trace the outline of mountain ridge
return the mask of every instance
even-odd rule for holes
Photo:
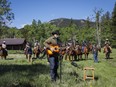
[[[56,25],[58,27],[68,27],[71,23],[75,24],[75,25],[80,27],[85,26],[86,26],[86,24],[87,20],[83,19],[76,19],[62,18],[55,18],[57,19],[50,20],[49,23],[52,24]],[[90,26],[93,27],[95,26],[95,22],[90,21]]]

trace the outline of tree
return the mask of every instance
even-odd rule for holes
[[[101,19],[100,21],[101,17],[101,13],[104,11],[101,9],[99,10],[95,9],[94,12],[96,16],[95,19],[96,17],[96,40],[99,46],[101,47],[101,27],[100,23]]]
[[[3,33],[1,32],[2,26],[8,25],[6,24],[12,22],[10,21],[14,19],[14,15],[11,11],[13,10],[10,8],[10,4],[12,4],[7,0],[0,0],[0,35]]]
[[[5,24],[7,23],[5,22],[10,22],[13,18],[14,20],[14,15],[11,11],[13,10],[10,8],[10,4],[12,4],[6,0],[0,0],[0,24],[1,26]]]
[[[101,41],[103,44],[104,46],[104,42],[106,41],[104,41],[107,37],[110,41],[111,39],[111,17],[109,12],[108,11],[104,14],[103,15],[102,17],[101,15]]]
[[[87,17],[86,24],[86,28],[89,29],[90,27],[90,19],[91,18]]]
[[[115,2],[114,8],[112,14],[112,19],[111,26],[112,38],[112,44],[115,48],[116,46],[116,4]]]

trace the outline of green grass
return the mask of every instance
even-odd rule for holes
[[[49,70],[49,64],[47,61],[47,59],[38,59],[34,60],[32,64],[27,61],[24,54],[9,54],[7,60],[4,60],[0,59],[0,87],[115,87],[116,85],[116,49],[113,49],[111,56],[112,59],[106,60],[104,55],[103,52],[99,53],[99,63],[94,63],[92,54],[89,55],[89,59],[87,60],[80,61],[76,61],[76,64],[80,67],[76,67],[72,65],[71,66],[71,62],[67,60],[63,60],[62,65],[62,78],[60,83],[60,80],[56,80],[58,81],[54,83],[51,83],[50,79]],[[91,66],[95,68],[95,79],[94,81],[90,80],[83,81],[83,68],[87,66]],[[91,72],[86,72],[89,74],[91,74]],[[60,74],[60,69],[58,71]],[[13,53],[12,51],[11,53]]]

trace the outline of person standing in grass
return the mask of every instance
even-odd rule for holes
[[[94,62],[97,63],[98,63],[98,53],[100,50],[99,46],[96,44],[94,44],[92,50],[93,55],[94,59]]]
[[[61,43],[59,37],[60,34],[58,30],[55,31],[54,32],[52,32],[52,36],[46,40],[45,40],[45,42],[43,43],[45,45],[46,49],[50,50],[50,52],[48,52],[48,60],[50,65],[50,76],[51,76],[51,81],[56,81],[57,78],[59,78],[59,76],[57,70],[58,70],[58,66],[59,66],[59,60],[58,57],[59,57],[59,52],[58,51],[56,52],[55,50],[56,50],[56,49],[50,46],[60,46]],[[51,53],[50,53],[51,52]]]

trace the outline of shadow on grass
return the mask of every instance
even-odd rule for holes
[[[14,60],[14,58],[6,58],[6,60]]]
[[[39,74],[37,75],[42,74],[48,74],[49,70],[49,66],[41,64],[33,64],[31,65],[0,65],[0,75],[4,75],[4,74],[9,72],[18,73],[23,75],[22,72],[26,72],[28,74],[25,74],[31,76],[29,75],[34,76],[36,75],[34,74]]]
[[[94,79],[96,81],[99,79],[98,76],[95,76]]]
[[[86,78],[86,81],[92,81],[92,79],[93,81],[92,76],[88,76],[91,78]],[[94,81],[97,81],[99,79],[98,76],[95,76],[94,79]]]
[[[112,58],[104,58],[107,59],[115,59],[111,57]]]

